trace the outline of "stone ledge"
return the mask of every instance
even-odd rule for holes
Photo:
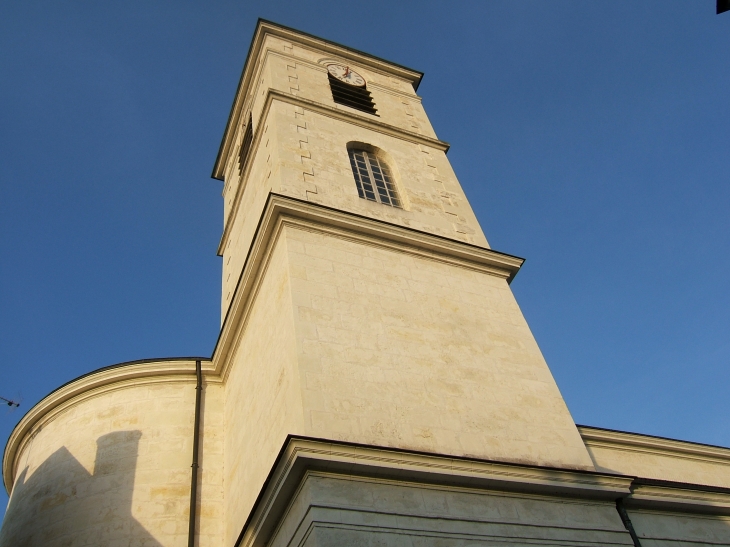
[[[730,464],[730,448],[723,447],[639,434],[604,429],[578,425],[578,430],[587,446],[593,446],[609,448],[615,450],[624,450],[672,456],[676,457],[695,458],[705,461],[717,461],[726,464]]]
[[[359,114],[354,111],[346,111],[307,99],[273,89],[269,89],[259,118],[259,122],[254,133],[251,144],[251,151],[256,150],[261,140],[266,124],[260,121],[267,118],[272,105],[275,100],[295,106],[303,109],[366,128],[397,138],[446,152],[450,145],[443,141],[399,128],[374,118]],[[217,251],[221,257],[226,244],[244,192],[253,163],[249,160],[244,167],[234,196],[230,211],[227,217]]]
[[[284,226],[294,226],[342,237],[399,252],[403,252],[500,277],[510,282],[524,263],[524,259],[466,243],[346,212],[279,194],[270,193],[255,233],[221,329],[213,354],[214,373],[225,381],[229,364],[228,356],[242,334],[239,326],[245,323],[252,303],[252,299],[279,234]]]
[[[248,547],[266,545],[306,473],[320,471],[332,474],[373,477],[413,483],[426,483],[460,488],[493,490],[531,494],[608,501],[628,495],[632,477],[597,473],[535,467],[411,452],[402,450],[359,445],[291,436],[285,443],[235,545]]]
[[[391,136],[426,146],[445,152],[449,150],[450,146],[447,142],[389,124],[377,118],[363,115],[354,110],[344,110],[311,100],[296,96],[274,89],[269,89],[267,99],[262,111],[262,119],[267,112],[272,102],[276,100],[294,105],[310,111],[341,120]]]
[[[654,484],[642,484],[642,481],[638,480],[632,485],[632,494],[624,500],[628,508],[662,509],[696,513],[730,515],[730,489],[710,488],[703,488],[698,485],[671,484],[667,481],[664,485]]]

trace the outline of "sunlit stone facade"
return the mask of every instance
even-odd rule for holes
[[[0,535],[0,546],[76,546],[433,545],[730,545],[730,449],[576,426],[509,287],[523,260],[491,249],[446,156],[449,145],[436,137],[417,93],[421,73],[340,45],[262,20],[257,26],[213,174],[223,182],[224,229],[218,251],[223,260],[221,333],[212,357],[130,362],[85,375],[50,394],[21,420],[8,442],[3,461],[4,481],[12,497]],[[348,104],[348,88],[332,82],[333,74],[354,74],[364,81]],[[198,472],[191,520],[191,467],[196,436]],[[202,373],[200,404],[196,404],[197,367]],[[376,110],[359,107],[365,94]]]

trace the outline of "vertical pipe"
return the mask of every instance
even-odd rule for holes
[[[202,381],[201,360],[196,360],[196,392],[195,409],[194,426],[193,445],[192,470],[189,521],[189,530],[188,547],[195,547],[196,514],[197,502],[198,464],[199,443],[200,413],[202,385]]]
[[[619,497],[616,501],[616,507],[622,521],[625,527],[629,533],[631,537],[635,547],[641,547],[641,544],[637,535],[634,529],[631,521],[623,503],[623,499]]]

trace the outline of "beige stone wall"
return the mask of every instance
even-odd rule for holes
[[[409,82],[395,76],[346,58],[335,52],[312,48],[311,46],[269,35],[265,40],[264,50],[260,59],[254,84],[250,90],[246,105],[252,105],[251,109],[255,118],[260,115],[267,87],[350,112],[360,113],[333,102],[325,67],[332,62],[348,65],[364,77],[377,109],[379,117],[388,123],[403,129],[436,138],[434,131],[418,96]]]
[[[242,191],[237,215],[230,220],[231,227],[223,248],[223,284],[222,309],[225,316],[267,197],[271,191],[433,234],[487,247],[488,243],[443,151],[364,128],[278,100],[273,102],[263,123],[259,147],[254,154],[246,184]],[[385,206],[359,198],[348,159],[347,145],[354,142],[367,144],[382,151],[395,176],[397,188],[405,205],[402,209]]]
[[[291,272],[306,432],[310,436],[441,453],[560,467],[594,468],[551,374],[505,280],[473,270],[320,233],[288,228],[286,233]]]
[[[420,143],[408,134],[436,137],[419,98],[408,83],[396,77],[278,37],[268,36],[244,103],[242,121],[237,128],[235,149],[228,159],[223,192],[225,230],[221,252],[223,257],[222,321],[225,316],[268,192],[272,191],[486,247],[488,243],[442,148]],[[347,154],[347,143],[360,142],[380,149],[395,175],[398,188],[404,203],[404,209],[384,207],[358,197]],[[365,76],[380,115],[374,116],[334,103],[328,83],[326,65],[331,62],[345,62]],[[244,181],[239,177],[237,153],[250,112],[256,132],[262,133],[254,143]],[[403,133],[395,136],[387,131],[351,122],[354,116],[399,129]],[[316,111],[311,105],[295,103],[299,98],[344,113],[338,116]],[[272,102],[269,98],[270,89],[284,94],[291,99],[280,96]]]
[[[301,434],[321,438],[537,465],[609,472],[725,485],[725,463],[715,458],[628,449],[583,442],[536,343],[504,278],[437,257],[424,258],[375,240],[337,235],[323,226],[306,229],[288,224],[279,232],[253,294],[228,319],[236,333],[235,350],[225,349],[218,365],[225,371],[225,470],[226,544],[231,543],[239,532],[287,434]],[[267,35],[246,73],[246,85],[233,110],[241,115],[225,169],[224,206],[222,320],[226,317],[253,244],[270,244],[254,238],[270,192],[488,249],[488,243],[421,104],[410,82],[392,66],[368,62],[321,40]],[[404,208],[397,209],[358,198],[346,148],[356,142],[378,151],[393,171]],[[377,117],[333,103],[325,66],[331,62],[345,63],[364,76],[379,113]],[[250,113],[254,124],[254,144],[243,178],[238,175],[237,152]]]
[[[622,432],[610,431],[581,426],[580,430],[597,470],[605,472],[618,473],[645,478],[730,488],[730,449]]]
[[[282,106],[288,115],[289,131],[282,128],[280,142],[282,156],[290,155],[292,172],[283,174],[279,182],[280,193],[399,225],[450,238],[487,247],[487,241],[443,151],[363,127],[300,107]],[[394,174],[398,190],[404,201],[404,209],[385,206],[359,197],[357,191],[347,153],[348,143],[363,143],[381,150]],[[311,175],[302,175],[302,161]],[[306,155],[304,160],[300,159],[302,153]],[[295,174],[294,166],[299,168]]]
[[[618,473],[640,477],[694,484],[710,485],[730,488],[730,462],[706,456],[688,455],[649,450],[599,447],[589,445],[589,451],[596,463],[596,467],[599,471]]]
[[[277,87],[300,97],[322,103],[345,112],[362,113],[334,102],[329,85],[326,66],[333,62],[347,65],[364,77],[376,107],[378,117],[387,123],[405,130],[435,138],[435,134],[419,98],[408,83],[344,59],[307,49],[296,45],[291,53],[270,55],[270,62],[295,67],[296,73],[292,85]],[[281,81],[278,77],[283,73],[273,74],[273,81]],[[287,76],[292,76],[290,70]]]
[[[225,389],[219,381],[209,384],[204,376],[204,386],[201,407],[199,469],[198,486],[197,531],[199,547],[222,547],[230,545],[224,542],[226,525],[225,520],[225,462],[224,455],[226,434],[225,429]]]
[[[225,431],[225,467],[226,531],[224,545],[232,545],[240,531],[272,465],[288,433],[303,433],[303,426],[299,374],[297,368],[287,247],[285,239],[279,239],[265,269],[263,281],[258,290],[233,357],[230,372],[226,380]]]
[[[243,269],[248,252],[262,212],[269,194],[272,189],[272,172],[275,179],[279,176],[279,162],[278,129],[279,125],[274,112],[271,117],[272,123],[267,123],[262,129],[261,144],[254,149],[246,187],[240,197],[239,212],[230,221],[230,230],[221,253],[223,258],[222,282],[221,321],[225,319],[237,283]]]
[[[195,376],[191,375],[170,378],[138,379],[117,383],[83,393],[52,411],[32,433],[17,455],[15,481],[0,539],[0,545],[10,547],[22,545],[67,546],[130,544],[150,546],[185,545],[187,540],[194,405]],[[208,518],[208,514],[201,520],[205,533],[215,535]],[[205,497],[213,498],[217,495],[206,486],[202,489]],[[208,448],[216,443],[211,436],[204,442]],[[211,477],[215,474],[204,468],[203,477]]]

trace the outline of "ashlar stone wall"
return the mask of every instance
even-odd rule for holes
[[[226,525],[224,545],[233,545],[263,484],[288,434],[304,432],[301,396],[300,376],[298,372],[287,246],[285,239],[279,238],[265,268],[264,278],[254,298],[225,382],[226,403],[225,408],[225,481]]]
[[[186,377],[139,379],[89,391],[65,403],[48,416],[28,437],[17,458],[15,481],[0,537],[0,545],[7,547],[26,545],[62,546],[143,545],[148,547],[182,545],[187,542],[194,407],[195,376]],[[203,518],[202,528],[209,534],[211,525]],[[211,417],[215,415],[215,404],[210,403]],[[205,442],[210,449],[212,440],[209,436]],[[218,520],[222,514],[208,515]],[[207,485],[204,489],[206,498],[209,494]]]
[[[447,145],[438,141],[419,98],[408,82],[365,66],[355,66],[349,60],[273,36],[266,36],[264,49],[252,69],[255,74],[244,102],[242,122],[237,129],[235,151],[228,158],[223,192],[225,228],[219,251],[223,258],[222,320],[224,320],[269,191],[279,193],[462,241],[488,247],[487,241],[445,154]],[[403,209],[383,207],[358,197],[347,153],[347,147],[356,143],[376,148],[392,170],[404,205]],[[377,117],[334,103],[329,86],[326,65],[332,62],[347,63],[366,78],[378,110]],[[246,169],[239,174],[238,152],[250,113],[255,135]]]
[[[536,465],[590,470],[594,468],[572,419],[505,279],[472,269],[380,246],[377,241],[331,234],[315,223],[307,228],[285,224],[274,241],[248,312],[226,382],[226,444],[225,485],[228,529],[226,543],[235,540],[288,434]]]
[[[306,433],[310,436],[424,451],[549,466],[589,469],[594,468],[551,374],[507,284],[504,279],[459,266],[333,235],[300,229],[286,229]]]

